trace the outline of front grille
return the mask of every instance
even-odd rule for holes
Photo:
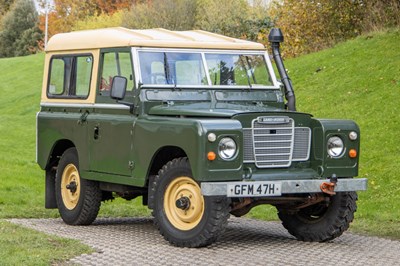
[[[302,127],[294,127],[294,123],[293,119],[286,117],[269,117],[265,118],[259,118],[252,121],[252,128],[247,128],[243,129],[244,137],[244,161],[255,163],[258,168],[289,167],[293,161],[304,161],[309,159],[311,132],[310,128]]]

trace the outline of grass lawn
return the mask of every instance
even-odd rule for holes
[[[400,130],[398,105],[400,104],[400,54],[397,47],[400,42],[400,30],[394,30],[361,37],[320,52],[285,61],[293,82],[297,98],[297,107],[299,111],[312,113],[315,117],[328,118],[341,118],[355,120],[361,127],[360,177],[367,177],[369,181],[369,191],[359,193],[358,210],[351,230],[355,232],[400,239],[400,181],[398,174],[400,147],[397,142]],[[35,163],[35,125],[36,113],[39,109],[44,54],[7,59],[0,59],[0,218],[43,218],[58,217],[58,211],[44,209],[44,174]],[[0,224],[0,256],[4,265],[25,264],[49,264],[91,251],[86,247],[79,245],[75,242],[52,237],[13,225],[3,220]],[[100,216],[138,216],[149,215],[149,211],[141,205],[140,198],[130,202],[120,199],[102,205]],[[251,211],[249,216],[261,219],[277,220],[275,208],[268,206],[260,206]],[[54,253],[55,247],[61,247],[62,253]]]
[[[3,221],[0,220],[0,251],[1,265],[58,265],[70,258],[86,253],[93,253],[92,249],[76,240],[67,239],[48,235]]]

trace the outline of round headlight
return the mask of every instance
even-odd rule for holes
[[[341,138],[336,136],[329,138],[327,144],[327,150],[328,154],[332,157],[339,157],[343,154],[344,148],[344,144]]]
[[[227,137],[221,139],[218,146],[218,153],[221,158],[225,160],[227,160],[231,159],[235,156],[237,149],[237,147],[235,141],[231,138]]]

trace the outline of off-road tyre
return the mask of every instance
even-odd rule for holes
[[[281,208],[278,208],[278,215],[283,225],[288,231],[291,234],[299,240],[307,242],[323,242],[328,241],[340,236],[345,231],[349,228],[350,223],[352,222],[357,208],[356,204],[357,196],[356,192],[339,192],[335,195],[330,197],[329,203],[327,204],[323,202],[301,209],[297,212],[293,213]]]
[[[183,157],[172,160],[162,167],[157,176],[155,176],[151,185],[154,187],[154,205],[153,213],[155,225],[164,238],[173,245],[181,247],[201,247],[209,245],[215,242],[224,231],[229,217],[229,200],[225,197],[202,197],[200,187],[193,178],[191,168],[187,158]],[[186,214],[183,209],[177,207],[176,200],[181,199],[183,197],[190,198],[189,209]]]
[[[70,225],[90,225],[96,218],[100,208],[102,196],[102,192],[99,188],[98,183],[93,181],[82,179],[79,173],[79,167],[78,154],[76,148],[68,148],[63,154],[60,160],[57,168],[55,184],[56,200],[59,212],[64,222]],[[68,185],[72,185],[76,186],[74,190],[65,188]]]

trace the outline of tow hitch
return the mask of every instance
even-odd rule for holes
[[[336,175],[334,174],[333,174],[330,179],[329,182],[323,182],[320,186],[321,191],[329,195],[334,195],[337,193],[334,190],[336,186],[338,180]]]

